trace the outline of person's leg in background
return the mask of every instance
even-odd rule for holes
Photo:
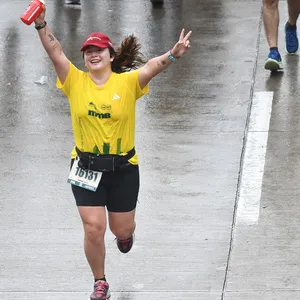
[[[280,54],[278,50],[278,35],[279,17],[279,13],[278,4],[279,0],[264,0],[263,5],[263,18],[265,31],[267,40],[270,50],[268,57],[265,63],[265,69],[272,71],[276,71],[282,68],[282,60]]]
[[[297,27],[296,25],[300,10],[300,1],[298,0],[287,0],[289,17],[287,22],[285,26],[285,35],[286,49],[287,53],[291,54],[295,54],[298,51],[299,45],[297,34]]]

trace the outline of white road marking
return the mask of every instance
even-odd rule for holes
[[[242,166],[240,186],[238,196],[238,201],[236,223],[241,223],[250,225],[257,224],[259,218],[261,193],[264,170],[269,130],[270,120],[272,110],[273,92],[256,92],[254,96],[250,115],[248,133],[247,131],[244,156]]]

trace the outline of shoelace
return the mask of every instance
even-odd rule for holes
[[[100,296],[106,296],[107,288],[107,284],[104,282],[98,282],[100,283],[96,283],[95,287],[95,291],[98,293],[96,294],[100,293],[99,297]]]
[[[129,237],[128,239],[123,240],[115,238],[114,241],[118,241],[116,242],[123,244],[128,243],[131,239],[133,237]]]
[[[130,238],[123,240],[118,240],[119,243],[124,244],[129,243],[131,240],[131,236]]]

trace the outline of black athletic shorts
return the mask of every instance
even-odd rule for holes
[[[113,172],[103,172],[100,182],[96,191],[91,191],[71,184],[72,191],[76,201],[77,206],[106,206],[108,211],[113,212],[128,212],[136,208],[136,204],[138,199],[139,185],[139,169],[138,165],[130,165],[123,169],[119,169]],[[72,167],[74,160],[73,158],[71,161],[71,167]]]

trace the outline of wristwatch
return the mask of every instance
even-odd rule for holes
[[[172,61],[174,62],[178,59],[171,54],[171,50],[169,50],[167,54],[168,54],[168,58]]]
[[[36,25],[35,24],[35,29],[38,30],[40,30],[44,28],[47,24],[47,23],[45,20],[43,23]]]

